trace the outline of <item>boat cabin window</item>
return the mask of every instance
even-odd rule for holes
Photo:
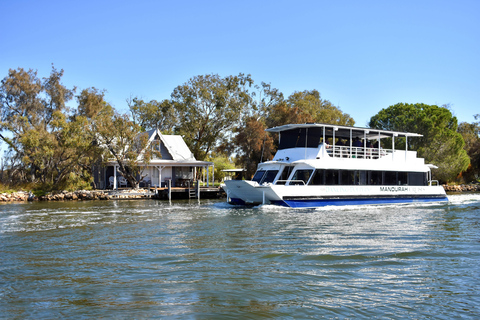
[[[262,179],[266,171],[264,170],[258,170],[255,174],[253,178],[252,177],[252,181],[258,182],[259,184]]]
[[[285,185],[286,182],[288,178],[293,170],[294,166],[285,166],[279,178],[276,183],[277,184],[281,185]]]
[[[275,179],[278,173],[278,170],[268,170],[261,181],[260,184],[267,183],[272,183]]]
[[[328,185],[336,185],[340,184],[338,178],[338,171],[340,170],[325,170],[325,184]]]
[[[408,172],[408,185],[416,186],[420,186],[427,185],[428,183],[427,178],[427,174],[422,172]]]
[[[281,132],[279,150],[285,149],[292,148],[304,147],[317,148],[320,141],[320,139],[323,135],[323,128],[319,127],[315,127],[311,128],[299,128],[287,130]]]
[[[302,169],[294,172],[294,174],[292,180],[289,181],[289,185],[306,185],[309,179],[313,172],[313,170],[311,169]]]
[[[423,172],[407,172],[385,171],[348,170],[328,169],[316,169],[309,182],[309,185],[400,185],[423,186],[428,185],[427,177],[427,173]],[[292,180],[303,180],[302,178],[298,178],[302,173],[298,173],[296,172]],[[301,184],[301,182],[293,181],[289,185],[297,184]]]
[[[278,173],[278,170],[258,170],[252,179],[252,181],[255,181],[260,184],[273,182],[275,178]]]
[[[316,169],[309,183],[311,185],[324,185],[324,171],[326,170],[320,169]]]

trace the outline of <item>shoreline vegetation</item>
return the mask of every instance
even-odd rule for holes
[[[118,200],[122,199],[126,200],[135,199],[157,199],[154,194],[145,189],[129,189],[119,192],[108,190],[92,190],[64,191],[58,191],[39,196],[34,195],[32,192],[22,191],[18,191],[9,193],[5,192],[0,194],[0,203],[13,202],[40,201],[50,201],[95,200]],[[464,192],[469,193],[480,192],[480,184],[463,184],[461,185],[443,185],[446,192],[456,193],[459,192]]]

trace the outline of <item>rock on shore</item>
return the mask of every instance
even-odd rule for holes
[[[87,200],[99,200],[122,199],[140,199],[149,197],[150,195],[147,190],[141,189],[135,190],[124,190],[120,193],[109,191],[103,191],[95,190],[91,191],[87,190],[80,190],[71,192],[67,191],[53,192],[49,194],[38,197],[28,192],[22,191],[11,193],[4,193],[0,194],[0,202],[25,201],[42,201]]]
[[[476,184],[472,185],[443,185],[445,191],[450,192],[480,192],[480,184]]]

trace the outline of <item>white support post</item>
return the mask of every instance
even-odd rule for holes
[[[325,158],[325,154],[327,143],[326,145],[325,134],[325,126],[323,126],[323,145],[322,154],[322,158]]]
[[[392,160],[394,160],[395,150],[395,138],[396,134],[393,134],[392,137]]]
[[[332,156],[334,159],[335,155],[335,131],[338,129],[334,127],[333,130],[333,136],[332,140],[333,138],[332,145]]]
[[[114,189],[117,190],[117,165],[114,165]]]
[[[160,189],[161,185],[162,172],[165,167],[166,166],[155,166],[158,171],[158,186]]]
[[[350,141],[349,151],[350,155],[349,153],[349,158],[352,158],[352,150],[353,152],[352,147],[353,142],[352,140],[353,138],[352,133],[352,129],[350,129],[350,137],[349,141]]]
[[[406,140],[405,153],[405,162],[407,162],[407,158],[408,144],[408,136],[405,136]]]
[[[210,185],[209,178],[210,180],[209,173],[209,166],[207,166],[206,169],[207,173],[206,171],[207,179],[207,187],[211,186]]]

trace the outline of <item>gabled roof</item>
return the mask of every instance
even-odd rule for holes
[[[188,147],[183,139],[181,135],[164,135],[157,129],[153,129],[145,132],[149,135],[149,139],[147,147],[149,147],[152,141],[154,141],[157,135],[158,135],[163,144],[171,157],[171,160],[178,161],[186,161],[184,160],[192,161],[196,160],[194,156]]]
[[[143,133],[143,134],[147,133],[149,138],[146,148],[149,148],[151,144],[155,139],[157,135],[158,135],[162,143],[162,153],[162,159],[152,159],[149,164],[156,165],[164,165],[187,166],[210,166],[214,164],[211,162],[196,160],[193,154],[188,147],[183,139],[181,135],[164,135],[157,129],[153,129]],[[168,152],[168,157],[163,153],[164,151]],[[141,154],[137,160],[141,161]]]

